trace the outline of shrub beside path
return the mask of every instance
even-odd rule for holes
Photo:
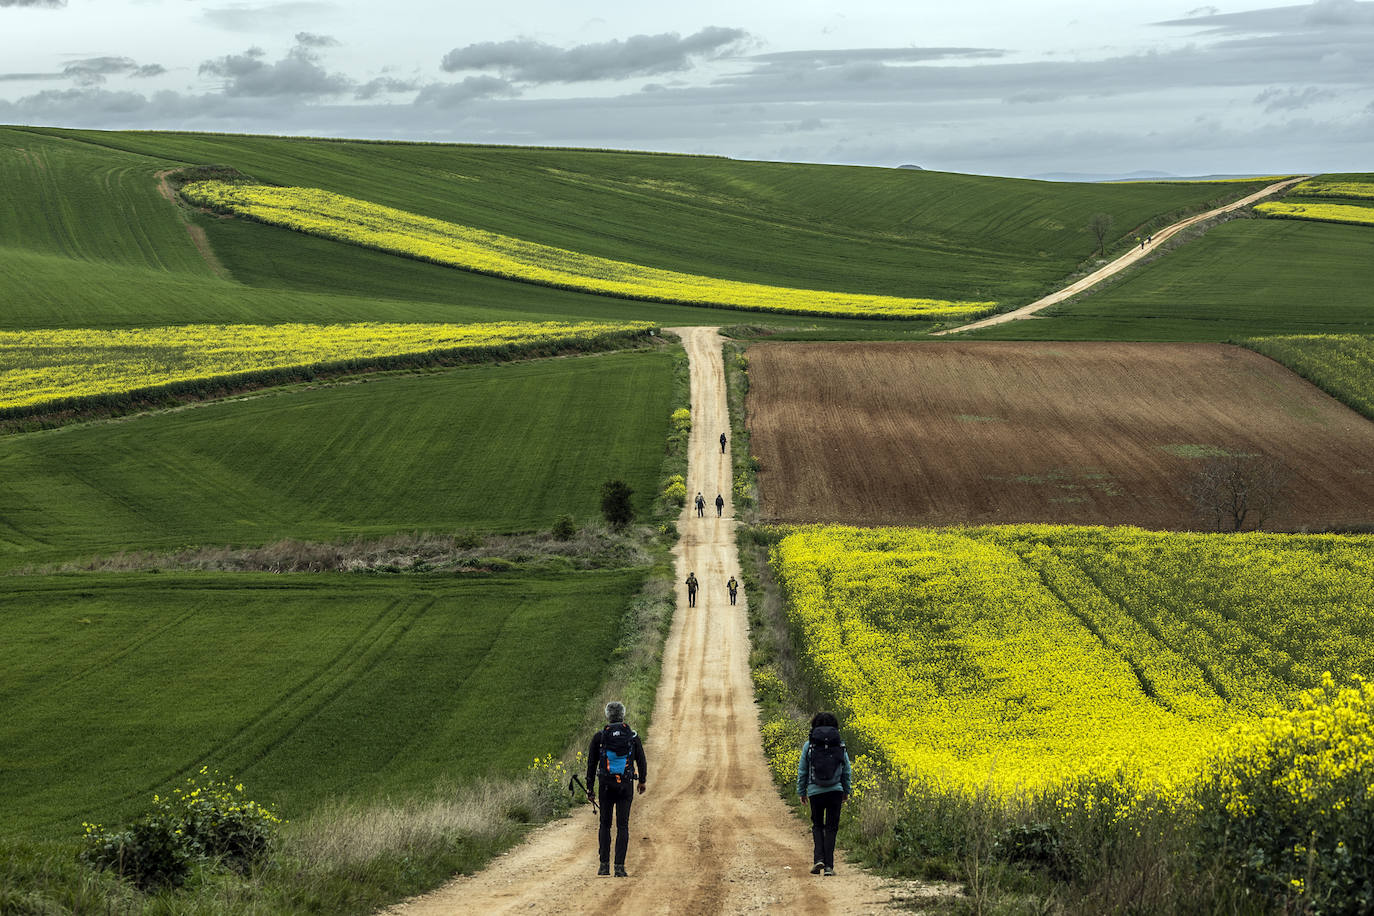
[[[633,803],[627,880],[596,876],[596,823],[589,806],[533,832],[527,840],[476,875],[459,877],[435,892],[386,910],[392,916],[435,916],[464,913],[724,914],[766,912],[854,914],[896,912],[884,881],[838,861],[836,877],[810,876],[810,827],[791,814],[777,792],[764,759],[748,661],[747,595],[741,592],[738,606],[730,606],[724,582],[738,572],[730,454],[720,454],[719,434],[729,429],[721,340],[716,327],[671,329],[681,336],[690,358],[692,423],[689,446],[688,501],[679,522],[681,537],[676,547],[678,601],[646,749],[650,774],[647,791]],[[687,608],[684,580],[693,570],[702,584],[696,608]],[[707,518],[697,518],[690,499],[699,491],[707,497]],[[718,492],[726,499],[724,518],[715,518],[714,499]],[[635,725],[635,709],[626,718]]]
[[[1059,290],[1020,308],[976,321],[969,324],[936,332],[934,336],[940,336],[978,329],[1032,317],[1039,311],[1079,294],[1153,253],[1158,247],[1178,232],[1222,214],[1243,208],[1305,180],[1311,176],[1298,176],[1275,183],[1236,201],[1184,219],[1153,234],[1152,240],[1143,246],[1137,245],[1126,253],[1090,274]]]

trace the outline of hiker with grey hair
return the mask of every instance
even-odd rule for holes
[[[614,873],[616,877],[628,877],[625,864],[629,838],[628,828],[630,811],[636,780],[639,794],[643,794],[646,786],[647,764],[641,741],[636,732],[625,723],[625,708],[623,703],[614,700],[604,707],[608,724],[593,736],[587,755],[587,786],[591,785],[593,778],[599,778],[598,795],[600,814],[598,837],[599,866],[598,875],[610,875],[611,820],[614,815],[616,830]]]

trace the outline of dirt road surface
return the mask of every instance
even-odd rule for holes
[[[724,583],[739,572],[732,505],[730,455],[721,453],[718,436],[729,429],[720,337],[715,328],[679,328],[691,362],[692,429],[689,447],[688,504],[681,518],[677,560],[678,602],[646,750],[649,767],[648,791],[633,802],[627,879],[597,877],[596,826],[589,807],[540,829],[478,875],[457,878],[441,889],[386,911],[395,916],[433,916],[474,913],[717,914],[755,913],[852,914],[891,912],[892,893],[881,881],[838,860],[836,877],[810,876],[810,831],[779,799],[764,760],[749,670],[746,595],[741,591],[738,606],[730,606]],[[688,609],[684,580],[694,570],[701,583],[697,607]],[[706,518],[697,518],[691,500],[699,490],[707,500]],[[723,518],[716,518],[714,500],[718,492],[727,500]],[[633,726],[635,709],[626,716]]]
[[[1304,180],[1310,176],[1300,176],[1277,182],[1241,199],[1209,211],[1186,218],[1155,233],[1151,241],[1142,247],[1138,245],[1122,256],[1066,287],[1016,310],[991,316],[959,327],[937,332],[934,336],[953,334],[1005,323],[1034,316],[1037,312],[1081,293],[1153,253],[1160,245],[1179,232],[1219,215],[1248,206]]]

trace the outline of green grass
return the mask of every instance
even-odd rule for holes
[[[1365,228],[1268,219],[1230,221],[1131,273],[1113,285],[1047,311],[1045,317],[1007,323],[967,335],[987,339],[1233,340],[1271,334],[1374,333],[1374,233]]]
[[[226,164],[267,183],[317,187],[448,220],[601,256],[726,279],[852,292],[973,300],[1024,301],[1053,286],[1090,256],[1095,245],[1085,226],[1094,212],[1111,212],[1123,239],[1164,215],[1245,194],[1248,184],[1063,184],[903,170],[737,161],[716,158],[542,149],[353,142],[243,136],[15,129],[7,141],[90,151],[103,147],[117,157],[143,156],[149,173],[162,166]],[[234,271],[259,254],[269,235],[221,234],[222,220],[205,220],[212,242]],[[332,277],[294,278],[290,282],[329,291],[346,290],[362,269],[350,263]],[[23,181],[6,187],[15,207],[32,207]],[[93,210],[83,215],[95,225],[107,225],[114,216]],[[662,313],[635,310],[634,314],[660,321]]]
[[[110,824],[139,811],[153,794],[207,763],[243,781],[256,799],[278,803],[287,817],[300,817],[325,800],[423,792],[438,784],[524,770],[534,756],[561,752],[598,685],[617,639],[625,607],[644,579],[641,569],[541,578],[522,576],[482,578],[224,575],[18,577],[7,582],[5,614],[0,619],[0,700],[8,712],[0,728],[4,791],[0,806],[4,834],[74,835],[83,819]]]
[[[640,515],[647,515],[656,494],[672,398],[673,357],[665,352],[635,352],[380,377],[318,389],[274,391],[247,400],[212,403],[189,409],[0,438],[0,568],[136,549],[168,549],[191,544],[262,544],[289,537],[324,541],[403,530],[517,531],[548,528],[560,514],[572,514],[580,523],[599,518],[600,484],[620,475],[632,486]]]

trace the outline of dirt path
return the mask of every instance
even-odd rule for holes
[[[1066,287],[1016,310],[991,316],[959,327],[938,332],[933,336],[942,336],[1005,323],[1034,316],[1039,311],[1077,295],[1153,253],[1163,242],[1183,230],[1219,215],[1245,207],[1306,179],[1309,176],[1300,176],[1277,182],[1241,199],[1209,211],[1186,218],[1155,233],[1152,241],[1142,247],[1138,245],[1122,256]]]
[[[480,913],[696,914],[778,912],[858,914],[888,912],[891,894],[878,879],[838,862],[838,876],[822,879],[809,875],[810,830],[790,814],[777,794],[764,761],[748,666],[749,645],[745,594],[731,607],[724,587],[729,575],[738,575],[729,454],[720,454],[719,434],[729,430],[720,338],[715,328],[680,328],[691,362],[692,429],[689,450],[689,502],[680,519],[681,539],[677,547],[678,607],[668,641],[652,730],[645,743],[650,771],[647,792],[633,803],[627,879],[596,878],[595,821],[588,807],[538,830],[528,840],[473,877],[460,877],[437,891],[386,911],[397,916]],[[702,584],[696,608],[688,608],[683,580],[694,570]],[[707,518],[696,518],[691,500],[699,490],[708,498]],[[726,497],[724,518],[715,518],[715,494]]]

